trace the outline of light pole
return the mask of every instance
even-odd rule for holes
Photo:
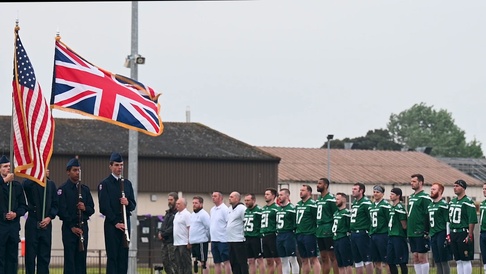
[[[329,134],[327,137],[328,142],[327,143],[327,150],[328,154],[327,167],[328,168],[327,173],[327,179],[331,182],[330,165],[330,143],[334,136],[333,134]]]

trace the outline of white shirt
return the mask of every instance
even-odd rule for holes
[[[228,218],[229,210],[227,206],[223,203],[218,206],[213,206],[210,212],[210,240],[213,242],[227,242],[226,235],[226,227]]]
[[[173,235],[174,241],[173,245],[176,246],[186,245],[188,244],[189,236],[190,218],[191,214],[187,209],[182,210],[184,211],[178,212],[176,213],[173,222]]]
[[[208,213],[203,208],[198,212],[192,212],[190,220],[189,243],[192,244],[209,242],[210,232],[209,234],[210,224],[210,217]]]
[[[227,242],[245,242],[244,229],[244,215],[247,207],[240,203],[235,206],[237,207],[230,206],[229,214],[227,224]]]

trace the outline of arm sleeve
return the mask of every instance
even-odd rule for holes
[[[50,191],[51,203],[50,211],[48,213],[48,217],[52,218],[51,219],[51,220],[55,219],[56,215],[58,214],[59,208],[59,200],[58,196],[56,192],[56,188],[54,182],[50,181],[48,181]]]
[[[95,210],[95,206],[94,203],[93,198],[89,189],[87,186],[83,186],[83,189],[85,193],[84,195],[86,195],[83,197],[86,197],[85,202],[85,206],[86,210],[83,213],[84,217],[88,220],[90,216],[94,214]]]
[[[98,200],[100,208],[100,213],[104,215],[106,220],[111,224],[114,226],[118,223],[118,221],[115,214],[112,209],[110,205],[110,197],[106,186],[103,181],[99,184],[98,189]]]

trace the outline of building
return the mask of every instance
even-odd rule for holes
[[[228,196],[232,191],[238,191],[244,194],[251,192],[261,195],[267,187],[277,187],[277,177],[279,158],[252,146],[237,140],[199,123],[186,123],[164,122],[165,130],[161,136],[154,137],[140,133],[138,137],[138,178],[137,215],[142,219],[153,216],[161,218],[167,208],[167,194],[173,190],[188,200],[188,209],[192,211],[191,201],[194,195],[201,195],[205,200],[204,206],[208,213],[212,206],[211,193],[217,189]],[[97,186],[109,173],[109,155],[114,151],[123,154],[125,167],[124,176],[130,178],[127,172],[130,161],[128,157],[128,130],[108,123],[90,119],[73,119],[55,118],[54,152],[49,165],[51,179],[59,186],[66,181],[66,162],[78,154],[82,172],[82,183],[90,187],[95,203],[95,213],[89,221],[90,233],[88,249],[104,250],[103,217],[99,212],[99,205],[97,197]],[[10,155],[11,116],[0,116],[0,154]],[[53,249],[62,249],[61,232],[61,222],[56,218],[53,222]],[[153,227],[139,230],[138,237],[153,241]],[[159,251],[160,243],[154,242],[154,248]],[[25,234],[22,223],[21,238]],[[263,194],[258,199],[263,202]],[[225,203],[229,204],[226,196]],[[23,178],[17,178],[20,182]]]
[[[352,185],[357,182],[365,183],[366,188],[365,195],[371,196],[373,185],[383,185],[385,189],[385,198],[388,198],[392,187],[401,187],[404,196],[411,195],[413,191],[410,186],[410,175],[419,173],[425,177],[425,190],[428,192],[432,183],[439,182],[445,185],[445,191],[444,196],[449,198],[454,196],[452,185],[458,179],[464,179],[468,184],[467,194],[477,201],[483,201],[482,187],[483,182],[462,172],[435,158],[425,153],[414,151],[389,151],[367,150],[335,149],[269,147],[258,147],[261,149],[280,158],[278,183],[280,188],[285,186],[291,190],[291,201],[299,201],[299,190],[302,184],[309,184],[313,187],[314,195],[319,195],[315,188],[318,178],[328,177],[328,169],[330,173],[331,183],[330,189],[332,193],[341,192],[351,194]],[[331,161],[328,162],[328,155]]]

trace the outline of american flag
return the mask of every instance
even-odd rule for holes
[[[51,108],[54,108],[77,113],[120,126],[126,128],[139,131],[152,136],[157,136],[163,133],[163,125],[159,114],[160,106],[157,101],[159,95],[151,88],[139,82],[124,76],[113,74],[92,64],[76,53],[57,39],[56,43],[54,77],[51,98]]]
[[[13,107],[12,124],[13,122],[14,156],[15,174],[32,180],[45,187],[44,177],[53,151],[54,128],[55,124],[49,106],[43,95],[39,84],[34,73],[34,70],[21,41],[18,31],[18,26],[15,30],[14,74],[13,79]]]

